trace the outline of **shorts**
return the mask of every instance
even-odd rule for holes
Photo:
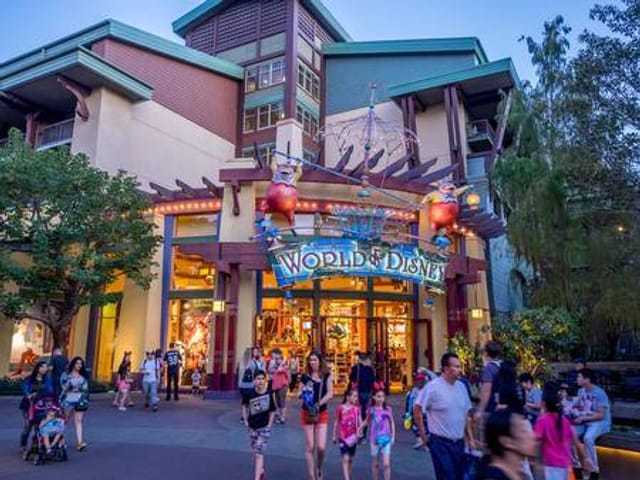
[[[308,411],[303,409],[301,412],[301,422],[304,427],[304,425],[325,424],[329,424],[329,415],[328,410],[321,411],[318,417],[318,421],[314,423],[308,420]]]
[[[353,445],[354,446],[349,446],[342,442],[339,443],[340,452],[342,456],[347,455],[350,457],[354,457],[356,453],[357,444]]]
[[[379,455],[390,455],[391,453],[391,443],[387,443],[387,444],[383,446],[375,444],[376,443],[371,443],[370,448],[371,457],[375,458]]]
[[[250,434],[251,446],[254,452],[254,453],[262,455],[266,450],[267,445],[269,439],[271,435],[271,430],[268,426],[263,428],[255,429],[250,429]]]
[[[288,390],[288,386],[285,386],[275,391],[275,401],[277,408],[281,408],[279,409],[285,408],[287,394]]]

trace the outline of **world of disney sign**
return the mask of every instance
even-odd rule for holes
[[[441,256],[427,253],[419,249],[414,245],[403,244],[389,245],[379,243],[373,244],[347,239],[323,238],[305,243],[301,242],[286,246],[270,253],[270,262],[278,284],[282,288],[291,287],[294,283],[312,279],[342,275],[346,276],[367,277],[377,276],[409,281],[425,285],[440,291],[444,290],[446,258]]]

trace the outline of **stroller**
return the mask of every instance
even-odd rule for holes
[[[31,435],[31,445],[24,451],[23,458],[25,461],[29,461],[33,458],[34,465],[39,465],[44,464],[47,460],[60,461],[67,461],[68,457],[63,433],[64,429],[64,421],[62,417],[61,411],[55,398],[51,397],[39,397],[31,401],[28,413],[29,425],[29,432]],[[55,433],[48,431],[43,431],[40,427],[44,419],[53,420],[52,423],[57,425],[59,431]],[[47,442],[50,447],[47,451]]]

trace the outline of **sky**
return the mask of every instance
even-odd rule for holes
[[[604,30],[601,25],[589,20],[589,10],[596,1],[588,0],[393,0],[322,0],[355,41],[376,40],[477,36],[491,61],[511,56],[521,79],[534,80],[535,73],[530,63],[525,43],[517,40],[524,35],[540,39],[543,23],[559,14],[563,15],[566,21],[572,28],[572,48],[577,48],[577,35],[586,28],[602,33]],[[0,17],[0,63],[4,61],[96,23],[106,18],[112,18],[155,34],[183,43],[172,31],[171,22],[199,4],[203,0],[4,0]]]

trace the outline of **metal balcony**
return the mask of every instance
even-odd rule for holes
[[[36,142],[36,147],[38,150],[42,150],[56,147],[61,145],[70,144],[72,140],[74,124],[74,119],[70,118],[53,124],[45,125],[39,127]]]

